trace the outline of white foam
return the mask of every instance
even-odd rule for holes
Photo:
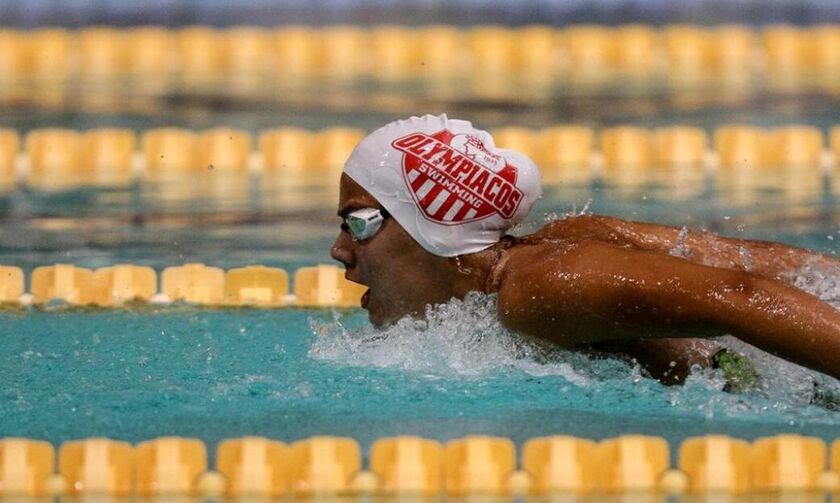
[[[593,388],[612,380],[635,382],[644,379],[639,369],[620,359],[595,358],[579,352],[561,350],[507,331],[496,318],[496,296],[471,293],[463,300],[453,299],[449,303],[428,308],[425,320],[405,318],[389,328],[380,330],[366,324],[358,329],[347,329],[339,318],[327,323],[313,320],[310,325],[318,337],[308,351],[311,358],[343,365],[399,369],[432,378],[443,377],[474,377],[489,376],[504,370],[517,370],[533,376],[559,376],[575,386]],[[799,417],[802,407],[810,404],[818,387],[840,397],[840,382],[771,355],[730,336],[719,338],[720,344],[745,354],[761,377],[759,389],[743,394],[720,393],[726,383],[720,370],[696,369],[684,385],[667,389],[672,405],[698,409],[711,416],[720,412],[736,416],[742,411],[750,410],[759,413],[769,407],[779,412]],[[798,275],[806,279],[794,283],[840,309],[840,275],[816,271],[812,267]]]
[[[733,337],[725,337],[720,340],[725,345],[745,354],[761,376],[760,392],[776,403],[789,403],[805,405],[809,403],[817,388],[821,388],[823,392],[828,391],[840,398],[840,381],[797,365],[753,347]],[[819,298],[840,311],[840,266],[825,263],[818,259],[814,263],[806,265],[788,275],[793,285]]]
[[[778,411],[791,410],[808,405],[813,402],[818,394],[826,394],[840,398],[840,381],[772,355],[731,336],[726,336],[717,339],[722,345],[745,355],[753,366],[760,377],[759,388],[749,394],[763,396]],[[794,286],[814,295],[840,311],[840,266],[829,265],[817,257],[813,263],[805,265],[800,269],[789,273],[786,277]],[[685,386],[706,380],[706,385],[715,379],[709,372],[696,372]],[[723,398],[731,402],[730,398]]]
[[[516,369],[535,376],[558,375],[577,385],[584,385],[594,376],[628,377],[632,372],[629,366],[616,361],[593,368],[589,358],[579,353],[556,350],[547,345],[510,332],[501,326],[496,315],[496,300],[494,295],[485,295],[475,292],[467,295],[464,300],[452,299],[449,303],[428,308],[425,320],[406,318],[381,331],[369,326],[347,331],[339,319],[332,323],[312,321],[312,327],[318,337],[308,353],[312,358],[356,366],[366,366],[401,369],[433,376],[481,376],[503,368]]]
[[[820,259],[815,259],[813,263],[807,264],[800,269],[790,273],[788,277],[795,286],[818,297],[825,302],[840,310],[840,265],[831,264],[827,264]]]

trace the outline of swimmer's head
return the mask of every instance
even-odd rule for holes
[[[374,324],[381,325],[393,322],[408,314],[423,314],[427,305],[440,303],[482,287],[486,274],[481,252],[495,245],[510,227],[523,220],[542,193],[538,169],[529,158],[516,152],[496,148],[489,133],[473,128],[469,122],[448,119],[444,115],[417,117],[391,123],[363,139],[348,159],[341,180],[339,214],[343,217],[356,210],[368,208],[384,210],[380,228],[370,239],[354,240],[347,227],[340,233],[332,249],[332,256],[346,266],[348,279],[370,287],[362,302]]]
[[[444,115],[437,116],[428,115],[393,122],[373,132],[360,142],[345,164],[344,173],[370,193],[417,242],[432,254],[449,257],[478,252],[495,244],[510,227],[523,220],[542,193],[538,168],[526,155],[509,150],[496,148],[491,134],[475,128],[467,121],[449,119]]]

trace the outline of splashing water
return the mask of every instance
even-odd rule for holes
[[[502,327],[496,315],[496,296],[472,292],[462,300],[453,299],[448,303],[427,308],[425,319],[404,318],[394,325],[382,330],[367,326],[354,330],[347,330],[338,319],[335,323],[310,322],[318,338],[308,352],[312,358],[357,366],[370,366],[401,369],[436,376],[481,376],[502,368],[514,369],[536,376],[559,375],[571,383],[584,386],[593,378],[621,378],[637,374],[639,370],[618,360],[600,360],[598,365],[592,365],[593,359],[580,353],[558,350],[547,344],[515,334]]]
[[[639,367],[619,358],[597,358],[580,352],[560,350],[546,344],[511,332],[502,327],[496,315],[496,296],[473,292],[462,300],[454,299],[445,304],[427,308],[425,319],[404,318],[393,326],[380,330],[368,325],[348,330],[339,317],[331,323],[312,320],[310,324],[317,337],[308,352],[311,358],[350,366],[388,368],[411,372],[431,378],[479,378],[507,370],[519,371],[532,376],[557,376],[578,387],[596,390],[611,386],[647,382],[646,387],[665,389],[652,379],[644,377]],[[666,389],[672,405],[703,411],[710,417],[722,412],[733,417],[748,411],[759,415],[769,409],[791,417],[801,416],[803,407],[815,402],[818,394],[840,397],[840,382],[773,356],[730,336],[718,338],[721,345],[745,354],[761,377],[759,388],[739,395],[721,391],[727,383],[720,370],[695,369],[684,385]],[[840,275],[824,277],[824,281],[813,281],[814,270],[803,271],[809,279],[804,289],[840,308]]]
[[[682,227],[679,232],[677,238],[676,243],[673,248],[669,251],[669,255],[677,257],[688,258],[689,254],[689,248],[686,243],[689,231],[687,227]]]
[[[590,197],[584,204],[578,212],[577,203],[574,203],[571,209],[567,211],[558,214],[557,212],[548,212],[543,214],[542,223],[546,224],[565,219],[570,218],[588,215],[592,215],[591,208],[593,201]]]
[[[777,408],[782,407],[790,408],[816,403],[836,409],[840,393],[840,381],[797,365],[781,358],[774,356],[731,336],[718,339],[722,345],[745,355],[761,377],[758,389],[753,392],[766,398]],[[786,277],[795,287],[816,296],[840,311],[840,267],[825,263],[817,259],[814,263],[805,265],[799,270],[792,271]]]
[[[799,270],[794,271],[787,276],[794,286],[814,295],[840,311],[840,266],[816,263],[806,265]]]

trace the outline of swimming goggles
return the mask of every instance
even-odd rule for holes
[[[354,241],[362,241],[372,238],[379,230],[385,218],[390,216],[386,209],[365,208],[347,213],[342,219],[341,229],[349,233]]]

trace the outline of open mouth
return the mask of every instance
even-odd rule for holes
[[[369,301],[370,293],[370,289],[365,291],[360,300],[361,307],[366,309]],[[345,271],[345,279],[352,282],[363,286],[367,286],[359,280],[352,278],[349,271]]]

